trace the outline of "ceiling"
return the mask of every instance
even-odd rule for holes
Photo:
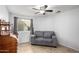
[[[37,10],[35,10],[31,9],[38,6],[36,5],[8,5],[7,7],[10,13],[22,15],[29,16],[39,16],[39,14],[35,14],[36,11],[37,13]],[[57,10],[61,10],[59,11],[64,12],[72,9],[79,8],[79,5],[48,5],[48,8],[46,9],[51,9],[55,11],[50,13],[49,12],[45,14],[48,15],[54,14]]]

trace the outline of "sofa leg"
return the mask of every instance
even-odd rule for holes
[[[57,48],[57,46],[52,46],[55,48]]]
[[[31,43],[31,45],[35,45],[33,44]]]

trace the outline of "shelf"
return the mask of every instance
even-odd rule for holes
[[[0,25],[9,26],[11,25],[9,24],[0,24]]]
[[[9,35],[10,33],[10,22],[5,22],[4,20],[4,22],[0,20],[0,35]]]

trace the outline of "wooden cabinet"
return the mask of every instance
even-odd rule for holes
[[[0,53],[16,53],[17,51],[17,39],[14,38],[6,35],[7,36],[0,36]]]
[[[16,53],[17,51],[17,39],[14,38],[10,36],[10,23],[8,22],[3,21],[5,20],[0,20],[0,53]]]

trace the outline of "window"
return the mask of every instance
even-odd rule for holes
[[[30,29],[31,24],[31,20],[22,19],[18,19],[17,24],[17,30],[20,31],[29,31]]]

